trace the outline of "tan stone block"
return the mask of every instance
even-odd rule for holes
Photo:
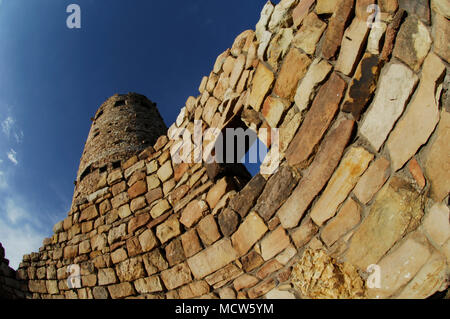
[[[164,182],[170,178],[171,176],[172,178],[173,172],[172,165],[170,161],[168,161],[165,163],[158,169],[157,174],[159,178],[162,182]]]
[[[159,276],[152,276],[150,277],[142,278],[135,281],[134,284],[135,287],[137,292],[141,294],[145,294],[158,292],[163,291],[163,289]]]
[[[337,63],[336,64],[336,70],[342,72],[343,74],[351,76],[353,73],[356,65],[363,50],[363,45],[367,39],[369,30],[368,25],[366,20],[355,18],[352,22],[348,29],[345,31]]]
[[[126,205],[120,206],[118,209],[118,214],[121,219],[125,218],[131,215],[131,211],[129,206],[127,203]]]
[[[223,64],[228,56],[230,55],[230,49],[228,49],[222,53],[217,57],[213,68],[213,72],[217,74],[219,73],[222,68]]]
[[[448,63],[450,63],[450,44],[448,40],[448,36],[447,36],[450,32],[450,21],[444,17],[437,13],[434,18],[433,28],[434,34],[434,52],[440,56]]]
[[[157,226],[156,233],[156,235],[162,244],[163,244],[169,240],[179,235],[181,231],[180,230],[180,224],[176,216],[174,215],[173,215],[163,223]]]
[[[395,46],[393,51],[393,55],[404,62],[411,67],[414,71],[418,71],[420,68],[431,47],[432,40],[428,30],[424,24],[415,16],[408,16],[404,23],[402,25],[400,29],[395,42]]]
[[[355,201],[350,198],[348,198],[343,204],[340,210],[336,216],[331,220],[326,225],[322,230],[321,237],[325,244],[329,247],[341,237],[358,224],[361,218],[361,208]]]
[[[145,276],[145,271],[141,259],[137,257],[125,260],[120,263],[116,265],[116,272],[117,276],[121,282],[132,281],[136,280]]]
[[[300,79],[302,79],[306,72],[309,66],[312,61],[308,57],[308,56],[302,53],[298,50],[292,47],[287,54],[284,60],[279,74],[275,83],[273,92],[280,97],[285,99],[289,101],[293,101],[293,98]]]
[[[442,246],[450,237],[449,211],[449,209],[446,204],[440,203],[435,203],[430,209],[428,213],[425,217],[423,223],[424,229],[428,235],[437,245]]]
[[[332,0],[317,0],[317,2],[316,6],[314,10],[317,14],[329,14],[334,12],[336,8],[337,2],[338,1]]]
[[[194,256],[188,259],[187,262],[193,274],[196,279],[200,279],[214,272],[235,260],[238,256],[229,239],[225,238],[220,240],[215,243]]]
[[[151,208],[150,213],[150,214],[154,220],[166,212],[170,209],[171,209],[171,205],[169,203],[166,199],[163,199],[159,201]]]
[[[161,272],[161,278],[163,281],[166,288],[170,290],[177,288],[191,281],[191,271],[186,263],[181,263],[172,268],[165,270]]]
[[[290,104],[289,102],[280,98],[270,96],[266,98],[266,99],[263,105],[262,114],[268,123],[272,128],[276,128],[281,118],[285,111],[289,108]]]
[[[150,219],[150,215],[147,213],[143,213],[136,216],[131,219],[130,220],[128,224],[128,233],[130,234],[134,234],[135,231],[146,224],[147,224]]]
[[[173,266],[185,260],[186,258],[185,256],[180,238],[174,238],[165,248],[165,255],[168,262],[170,266]]]
[[[284,266],[275,259],[273,259],[264,264],[256,273],[256,275],[259,279],[263,279],[275,272],[283,267]]]
[[[315,13],[311,12],[304,20],[301,28],[297,32],[294,38],[293,43],[294,46],[301,49],[305,52],[310,55],[314,54],[316,49],[316,45],[325,29],[326,29],[326,23],[319,19]]]
[[[225,177],[216,182],[216,183],[209,191],[206,197],[206,201],[211,209],[213,209],[217,204],[225,193],[226,193],[234,188],[234,185],[231,179]]]
[[[371,264],[377,263],[384,254],[409,230],[415,229],[418,225],[423,215],[421,196],[405,181],[396,177],[391,179],[391,182],[383,187],[377,195],[372,205],[368,216],[364,219],[359,227],[352,236],[350,244],[345,256],[346,260],[364,270]]]
[[[312,105],[310,110],[307,114],[303,123],[286,151],[286,158],[291,166],[304,165],[311,155],[322,138],[338,110],[340,102],[343,96],[346,85],[345,81],[336,73],[332,73],[329,79],[320,89]]]
[[[191,229],[181,235],[181,239],[185,255],[188,258],[194,255],[201,250],[202,250],[202,246],[201,245],[195,229]]]
[[[78,245],[72,245],[70,246],[66,246],[64,249],[64,258],[66,259],[70,259],[75,258],[78,254]]]
[[[161,188],[159,187],[157,188],[155,188],[147,192],[145,196],[147,203],[150,205],[157,200],[162,198],[163,197],[163,193]]]
[[[243,289],[250,288],[256,285],[259,281],[259,279],[251,275],[247,274],[244,274],[234,280],[233,285],[235,290],[238,291],[242,290]]]
[[[151,229],[147,229],[140,235],[139,236],[139,241],[143,251],[145,252],[148,251],[152,250],[158,243],[156,238]]]
[[[111,203],[113,208],[117,208],[129,202],[129,197],[127,192],[123,192],[119,194],[111,199]]]
[[[156,188],[157,187],[161,184],[159,179],[156,174],[152,174],[154,175],[147,176],[147,184],[148,190],[151,190]]]
[[[128,282],[124,282],[119,284],[108,286],[108,290],[110,294],[112,299],[118,299],[130,296],[135,294],[135,292],[133,286],[129,283]]]
[[[231,281],[239,276],[243,273],[242,270],[232,263],[228,265],[219,270],[212,274],[206,277],[205,276],[205,281],[211,286],[215,289],[222,287]]]
[[[184,225],[189,228],[196,224],[203,216],[207,214],[208,210],[209,212],[208,205],[202,200],[194,200],[187,205],[182,212],[180,220],[180,222]]]
[[[138,197],[132,200],[130,204],[130,209],[133,213],[140,209],[141,209],[147,206],[146,199],[145,201],[145,196],[140,196],[142,197]]]
[[[415,158],[414,157],[409,161],[408,165],[408,169],[412,177],[413,177],[420,189],[422,189],[425,187],[426,183],[425,176],[424,178],[423,172],[419,164]]]
[[[145,181],[141,180],[139,180],[131,186],[128,190],[129,198],[132,199],[133,199],[147,192],[147,185]]]
[[[213,215],[209,214],[200,221],[197,227],[197,232],[205,246],[208,246],[217,241],[221,236],[218,230],[217,224]]]
[[[245,219],[240,226],[236,232],[231,237],[233,245],[239,254],[241,256],[248,252],[255,243],[266,233],[268,229],[264,222],[259,215],[252,211]]]
[[[253,250],[248,254],[245,256],[241,258],[242,266],[243,264],[243,269],[247,272],[249,272],[258,267],[264,263],[264,261],[260,254],[260,250],[258,254],[255,247],[255,250]]]
[[[128,258],[127,254],[125,250],[126,249],[120,248],[111,253],[111,260],[113,264],[117,264],[117,263],[121,262],[127,258]]]
[[[345,200],[358,181],[360,176],[364,173],[373,157],[373,155],[361,147],[352,147],[342,160],[339,166],[328,183],[320,198],[313,207],[310,214],[311,217],[316,224],[320,226],[326,221],[335,215],[337,207]]]
[[[129,256],[132,257],[136,256],[142,253],[142,249],[138,238],[136,237],[132,237],[128,239],[127,238],[126,245],[128,253]]]
[[[252,87],[250,93],[249,100],[248,98],[248,103],[254,110],[259,111],[266,95],[267,95],[275,79],[274,75],[263,63],[259,63],[255,73],[254,72]]]
[[[407,283],[417,274],[420,269],[427,261],[431,255],[428,246],[427,248],[426,238],[418,233],[413,233],[389,254],[379,261],[378,264],[380,271],[380,288],[368,289],[368,298],[388,298],[393,294],[401,287]]]
[[[436,138],[432,141],[425,154],[425,163],[424,161],[425,174],[431,183],[431,196],[435,201],[440,202],[450,193],[450,160],[448,154],[450,154],[450,143],[447,142],[450,140],[450,114],[443,109],[441,112],[441,118],[436,133]]]
[[[122,179],[123,175],[121,169],[116,169],[108,174],[107,181],[109,185],[112,185],[116,183]]]
[[[261,242],[261,250],[263,259],[267,261],[289,246],[290,242],[289,236],[287,236],[285,229],[280,225],[276,230],[268,234]]]
[[[262,296],[272,289],[276,286],[275,282],[273,278],[272,278],[262,282],[256,286],[248,290],[248,294],[249,298],[254,299]]]
[[[116,277],[114,269],[110,268],[107,268],[103,269],[99,269],[98,272],[98,284],[101,286],[106,285],[113,284],[117,282],[117,277]]]
[[[98,209],[97,211],[96,205],[91,205],[82,211],[80,216],[79,221],[80,222],[93,219],[99,216]]]
[[[384,158],[380,157],[371,164],[367,170],[362,176],[355,187],[353,192],[358,199],[361,203],[366,204],[371,200],[373,196],[383,185],[389,177],[389,172],[390,162]]]

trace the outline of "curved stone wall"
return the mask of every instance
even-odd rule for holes
[[[26,255],[17,272],[17,278],[27,285],[26,296],[32,298],[409,298],[425,298],[448,288],[450,245],[448,194],[450,189],[449,163],[448,48],[449,12],[444,1],[420,1],[379,0],[380,20],[372,25],[367,7],[376,2],[368,0],[314,1],[283,0],[277,6],[266,3],[255,31],[247,30],[237,37],[232,46],[218,57],[211,73],[202,79],[198,96],[188,98],[176,121],[154,145],[122,162],[121,166],[106,172],[102,184],[95,188],[83,203],[75,203],[65,220],[55,225],[53,237],[45,239],[40,252]],[[206,129],[248,126],[271,148],[264,166],[280,161],[277,171],[262,170],[245,185],[231,173],[223,177],[215,174],[202,162],[180,163],[179,159],[198,159],[199,146],[182,149],[191,142],[191,137],[182,140],[183,132],[196,133],[196,121],[201,121],[199,131],[204,133],[201,145],[206,149],[216,141],[214,132]],[[74,289],[68,286],[68,268],[72,273]]]

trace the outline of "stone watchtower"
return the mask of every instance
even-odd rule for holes
[[[167,128],[155,104],[144,96],[134,93],[124,95],[116,94],[105,101],[100,107],[92,119],[92,123],[81,158],[76,180],[73,201],[83,201],[86,195],[92,193],[107,175],[102,173],[120,167],[122,161],[127,159],[137,153],[154,144],[159,136],[166,134]]]

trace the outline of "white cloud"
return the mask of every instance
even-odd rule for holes
[[[10,136],[12,128],[13,128],[15,121],[11,116],[8,116],[1,124],[3,133],[8,137]]]
[[[8,188],[8,183],[6,179],[5,173],[2,171],[0,171],[0,190],[3,190]],[[0,163],[2,162],[1,160]]]
[[[46,234],[40,230],[42,227],[40,220],[34,216],[30,215],[27,211],[28,210],[24,205],[24,201],[17,197],[7,196],[6,198],[2,198],[2,202],[4,202],[0,209],[0,241],[5,248],[6,258],[10,260],[10,266],[16,270],[22,259],[24,254],[28,254],[39,249]]]
[[[7,156],[10,161],[15,165],[18,165],[18,161],[16,157],[17,153],[12,148],[8,153],[7,151]]]

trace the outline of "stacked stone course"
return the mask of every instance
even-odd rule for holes
[[[111,166],[75,196],[73,206],[66,219],[55,225],[53,237],[45,239],[39,252],[26,255],[16,274],[18,281],[25,285],[24,294],[30,298],[392,298],[425,298],[448,288],[450,248],[449,205],[450,173],[448,74],[450,61],[448,43],[450,9],[446,0],[419,1],[416,6],[410,1],[384,0],[282,0],[278,5],[265,4],[255,31],[247,30],[237,37],[231,48],[219,55],[210,74],[202,79],[197,97],[189,97],[173,125],[153,145],[122,158],[120,165]],[[265,141],[270,150],[266,158],[280,160],[280,168],[272,174],[257,174],[245,185],[238,176],[213,174],[204,163],[175,163],[173,157],[182,145],[178,130],[184,128],[194,134],[194,120],[203,120],[203,132],[209,127],[223,129],[236,118]],[[81,266],[81,288],[69,289],[67,283],[67,267],[74,264]],[[263,134],[272,128],[279,128],[279,152],[275,152]],[[380,7],[380,21],[371,27],[367,24],[370,14],[366,9],[372,3]],[[380,286],[369,286],[370,265],[380,267]],[[211,138],[204,138],[203,147],[215,141]]]

